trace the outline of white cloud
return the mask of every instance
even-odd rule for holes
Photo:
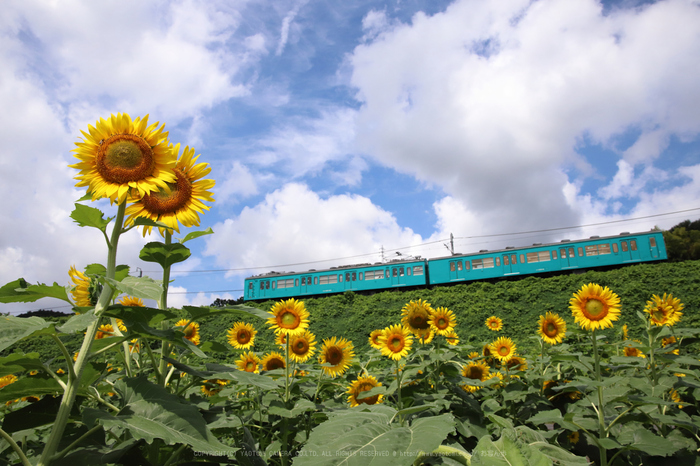
[[[369,253],[377,253],[370,256],[347,259],[344,263],[374,262],[381,259],[380,252],[382,246],[389,248],[421,243],[421,238],[409,229],[401,228],[392,215],[373,204],[370,199],[356,195],[340,195],[322,198],[302,184],[291,183],[267,195],[264,201],[253,207],[245,207],[239,215],[214,226],[216,234],[208,237],[205,255],[213,256],[219,265],[233,268],[270,266],[276,264],[289,264],[346,257]],[[343,260],[323,263],[297,266],[296,270],[304,270],[315,267],[320,268],[338,264]]]
[[[247,166],[238,161],[234,161],[226,173],[221,182],[217,183],[216,195],[217,201],[222,203],[235,202],[258,193],[258,188],[256,179]]]
[[[652,161],[664,148],[669,135],[680,134],[692,139],[700,132],[699,97],[692,76],[700,75],[700,9],[691,2],[673,0],[628,10],[614,10],[604,17],[600,3],[592,0],[544,1],[511,0],[496,2],[456,1],[445,12],[429,17],[419,12],[410,23],[386,30],[372,42],[358,46],[350,59],[353,68],[352,83],[358,90],[358,97],[363,103],[357,119],[357,137],[361,148],[391,167],[437,184],[479,216],[488,231],[505,231],[516,225],[523,229],[576,224],[581,216],[563,194],[569,180],[561,168],[566,164],[586,165],[575,151],[581,138],[610,147],[617,136],[630,128],[642,128],[644,136],[627,155],[629,163]],[[376,11],[364,18],[369,25],[379,22]]]

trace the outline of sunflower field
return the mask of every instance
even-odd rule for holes
[[[614,282],[598,272],[548,279],[535,297],[531,292],[537,279],[405,292],[362,297],[350,293],[307,302],[292,299],[252,306],[167,308],[171,266],[190,257],[186,243],[213,232],[194,230],[175,240],[182,227],[195,227],[213,199],[208,163],[199,163],[194,150],[171,144],[163,127],[122,113],[88,126],[75,150],[78,186],[88,188],[70,216],[79,226],[95,228],[106,241],[107,261],[81,270],[68,266],[69,286],[32,284],[21,278],[0,287],[0,302],[31,302],[48,296],[72,303],[75,314],[63,322],[3,315],[0,347],[0,463],[35,465],[87,464],[172,465],[197,464],[284,465],[614,465],[700,465],[700,362],[697,351],[698,264],[678,279],[684,286],[658,280],[652,293],[643,288],[650,280]],[[162,237],[145,245],[140,257],[163,267],[163,280],[133,277],[116,261],[119,238],[133,229]],[[116,211],[112,218],[84,203],[105,198]],[[55,345],[55,357],[31,350],[33,342]],[[651,268],[628,268],[634,274],[650,273]],[[144,306],[144,299],[156,301],[156,308]],[[658,264],[681,269],[685,264]]]

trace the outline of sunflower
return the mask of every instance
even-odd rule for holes
[[[263,357],[261,362],[262,370],[266,371],[270,371],[278,369],[283,369],[286,367],[285,360],[284,356],[277,352],[274,351],[269,353]]]
[[[148,117],[132,119],[128,114],[111,115],[108,120],[100,119],[95,127],[88,125],[88,133],[81,131],[85,141],[76,143],[77,148],[73,150],[75,157],[81,161],[69,167],[79,169],[77,188],[87,186],[94,200],[107,197],[112,201],[121,204],[126,200],[129,190],[134,189],[141,196],[164,189],[169,190],[168,183],[176,183],[176,176],[173,170],[176,165],[176,154],[169,146],[167,139],[168,133],[164,131],[164,125],[158,127],[158,123],[148,126]]]
[[[459,342],[459,337],[455,331],[454,332],[454,328],[449,334],[445,336],[447,343],[453,346],[457,345]]]
[[[540,316],[538,323],[537,334],[547,343],[553,345],[559,343],[561,343],[566,332],[566,323],[558,314],[547,312],[545,316]]]
[[[408,329],[402,325],[393,325],[384,329],[383,334],[379,337],[381,345],[381,351],[383,355],[397,361],[408,355],[412,345],[413,339]]]
[[[492,355],[496,357],[502,362],[506,362],[515,356],[516,348],[516,344],[509,338],[505,337],[501,337],[496,340],[490,345],[490,351]]]
[[[276,344],[280,346],[286,346],[286,334],[282,333],[278,333],[275,337],[275,344]]]
[[[381,335],[383,331],[379,329],[375,329],[370,333],[369,338],[369,343],[372,348],[379,350],[381,350],[381,343],[379,342],[379,338]]]
[[[303,302],[292,298],[288,300],[279,302],[274,305],[269,312],[273,316],[267,319],[267,324],[277,333],[283,333],[290,335],[301,334],[308,328],[309,322],[309,312],[307,311]]]
[[[462,376],[468,379],[483,381],[487,380],[490,376],[489,371],[489,367],[485,363],[479,362],[471,362],[462,368]],[[466,391],[472,393],[480,389],[482,387],[466,384],[461,387]]]
[[[571,444],[574,445],[578,443],[580,438],[580,435],[578,431],[573,431],[568,435],[568,439]]]
[[[4,387],[17,381],[18,379],[15,375],[11,374],[0,377],[0,389]]]
[[[255,336],[257,332],[251,324],[242,322],[236,322],[232,328],[227,331],[228,339],[229,344],[238,349],[250,349],[254,344]]]
[[[346,392],[348,395],[348,401],[352,408],[361,404],[366,404],[371,405],[381,403],[383,399],[383,395],[379,394],[368,397],[358,398],[359,395],[372,389],[378,386],[382,386],[382,383],[377,381],[377,379],[373,376],[362,376],[351,383]]]
[[[487,344],[483,346],[482,351],[482,355],[487,358],[492,356],[492,352],[489,344]]]
[[[113,326],[110,324],[106,324],[99,327],[95,336],[95,339],[101,339],[114,336],[115,332]]]
[[[514,356],[508,360],[505,364],[509,371],[524,371],[528,369],[527,361],[523,358],[518,356]]]
[[[419,338],[427,336],[431,329],[429,323],[433,310],[429,303],[420,299],[417,301],[411,301],[402,308],[402,324],[410,330],[413,334]]]
[[[627,340],[629,339],[628,330],[628,325],[626,324],[625,323],[622,327],[622,334],[623,340]]]
[[[319,364],[328,364],[331,366],[321,366],[324,374],[334,377],[343,374],[350,366],[350,362],[355,356],[353,343],[343,338],[332,337],[324,340],[321,349],[319,359]]]
[[[678,298],[674,298],[671,294],[664,293],[663,297],[659,297],[658,295],[653,295],[651,301],[647,301],[644,311],[648,314],[651,323],[657,326],[672,326],[679,321],[683,314],[679,311],[683,310],[684,306]]]
[[[312,356],[315,351],[316,342],[315,335],[307,330],[302,335],[297,335],[289,336],[289,357],[294,361],[298,363],[304,363]]]
[[[90,307],[96,305],[98,295],[97,291],[101,291],[101,287],[99,286],[99,282],[93,280],[82,272],[77,270],[74,266],[71,266],[68,273],[73,283],[73,286],[70,291],[76,306],[81,307]]]
[[[624,356],[633,357],[646,358],[646,356],[639,348],[628,346],[623,349]]]
[[[215,180],[201,179],[212,170],[207,163],[196,164],[199,155],[193,158],[195,150],[186,146],[174,169],[176,180],[168,183],[166,187],[157,189],[148,194],[132,191],[128,199],[130,204],[126,210],[126,225],[131,225],[137,217],[141,217],[162,222],[179,233],[179,226],[178,221],[185,227],[200,226],[199,214],[210,208],[203,201],[214,202],[213,194],[209,191],[215,184]],[[180,149],[180,144],[170,147],[176,158]],[[144,236],[151,233],[152,226],[144,226],[143,231]],[[165,229],[160,228],[161,235]]]
[[[487,318],[485,322],[485,324],[490,330],[495,331],[500,331],[503,327],[503,323],[501,318],[494,316],[490,316],[492,317]]]
[[[589,283],[576,292],[570,300],[570,309],[577,323],[585,330],[592,330],[608,328],[613,326],[612,322],[618,320],[620,313],[620,298],[607,287],[604,288],[597,284]]]
[[[439,307],[433,311],[429,323],[433,331],[439,335],[446,336],[456,327],[456,316],[452,311],[444,307]]]
[[[242,354],[236,362],[237,367],[242,371],[254,373],[259,373],[260,369],[260,360],[258,356],[251,352],[247,352]]]
[[[470,359],[476,359],[480,357],[480,354],[478,352],[474,351],[470,352],[468,355],[469,360]]]
[[[185,338],[197,346],[200,342],[199,323],[192,322],[188,319],[182,319],[175,323],[175,327],[184,327],[180,330],[185,334]]]
[[[683,400],[677,390],[673,389],[671,389],[670,393],[670,397],[673,402],[679,403],[678,406],[679,409],[683,409],[684,405],[682,404],[681,404]]]
[[[201,387],[201,391],[205,394],[210,397],[215,395],[219,393],[229,382],[227,380],[219,379],[210,379],[204,380],[204,384]]]
[[[119,304],[129,307],[145,307],[142,299],[135,297],[128,296],[124,296],[119,300]]]
[[[427,344],[431,343],[435,336],[435,332],[431,328],[429,333],[422,335],[416,337],[421,344]]]

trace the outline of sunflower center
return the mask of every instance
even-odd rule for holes
[[[141,201],[145,209],[149,212],[160,215],[176,212],[185,206],[192,199],[192,187],[191,183],[186,176],[182,173],[180,169],[175,169],[176,183],[167,183],[169,190],[160,189],[144,196]]]
[[[591,299],[586,302],[585,307],[586,314],[593,319],[599,319],[605,317],[606,313],[606,308],[604,304],[600,301],[596,299]]]
[[[255,370],[255,363],[252,361],[248,361],[247,363],[246,361],[245,370],[248,372],[254,372]]]
[[[509,348],[505,346],[501,346],[498,350],[498,353],[502,356],[506,356],[510,352]]]
[[[299,316],[292,312],[286,311],[278,318],[280,327],[288,329],[294,329],[298,327],[300,323],[300,319]]]
[[[471,366],[473,367],[468,368],[466,372],[465,377],[472,379],[481,379],[483,374],[480,368]]]
[[[96,158],[96,169],[105,180],[120,184],[142,180],[151,175],[155,167],[155,161],[153,152],[149,144],[143,138],[130,134],[119,134],[108,137],[99,147]]]
[[[332,347],[327,350],[326,355],[327,362],[333,365],[337,365],[342,361],[343,357],[343,353],[338,347]]]
[[[392,338],[389,343],[391,348],[394,352],[400,351],[403,347],[403,340],[399,337],[398,336]]]
[[[357,398],[357,403],[363,403],[371,405],[374,404],[378,401],[379,395],[373,395],[375,396],[361,398]],[[365,391],[369,391],[374,388],[374,385],[369,383],[363,383],[358,387],[357,392],[358,395]]]
[[[666,312],[661,308],[657,307],[651,313],[651,314],[656,321],[662,321],[664,320],[666,316]]]
[[[306,353],[307,352],[309,347],[306,341],[300,339],[295,342],[292,348],[293,352],[298,355],[302,355]]]
[[[444,330],[447,326],[447,322],[445,318],[439,318],[437,321],[437,327],[442,330],[443,328]]]
[[[424,329],[428,328],[428,316],[423,315],[419,313],[415,313],[409,320],[410,324],[413,328]]]
[[[187,338],[188,338],[192,337],[195,333],[196,331],[193,325],[189,324],[191,325],[189,325],[183,329],[183,332]]]
[[[277,369],[284,368],[284,361],[275,358],[268,361],[267,366],[267,370],[273,370]]]
[[[239,344],[247,344],[250,340],[251,337],[250,333],[246,330],[240,330],[237,335],[237,340]]]
[[[552,337],[556,335],[557,333],[557,326],[552,322],[547,322],[545,326],[544,332],[548,337]]]

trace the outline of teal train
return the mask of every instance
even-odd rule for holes
[[[290,298],[301,298],[349,291],[362,292],[380,291],[399,288],[446,285],[477,280],[494,279],[581,270],[604,267],[612,267],[668,259],[661,230],[641,233],[623,233],[619,235],[602,237],[594,236],[584,240],[563,240],[558,243],[543,244],[537,243],[530,246],[487,251],[429,259],[420,258],[334,267],[322,270],[311,270],[304,272],[272,272],[245,278],[245,301]]]

